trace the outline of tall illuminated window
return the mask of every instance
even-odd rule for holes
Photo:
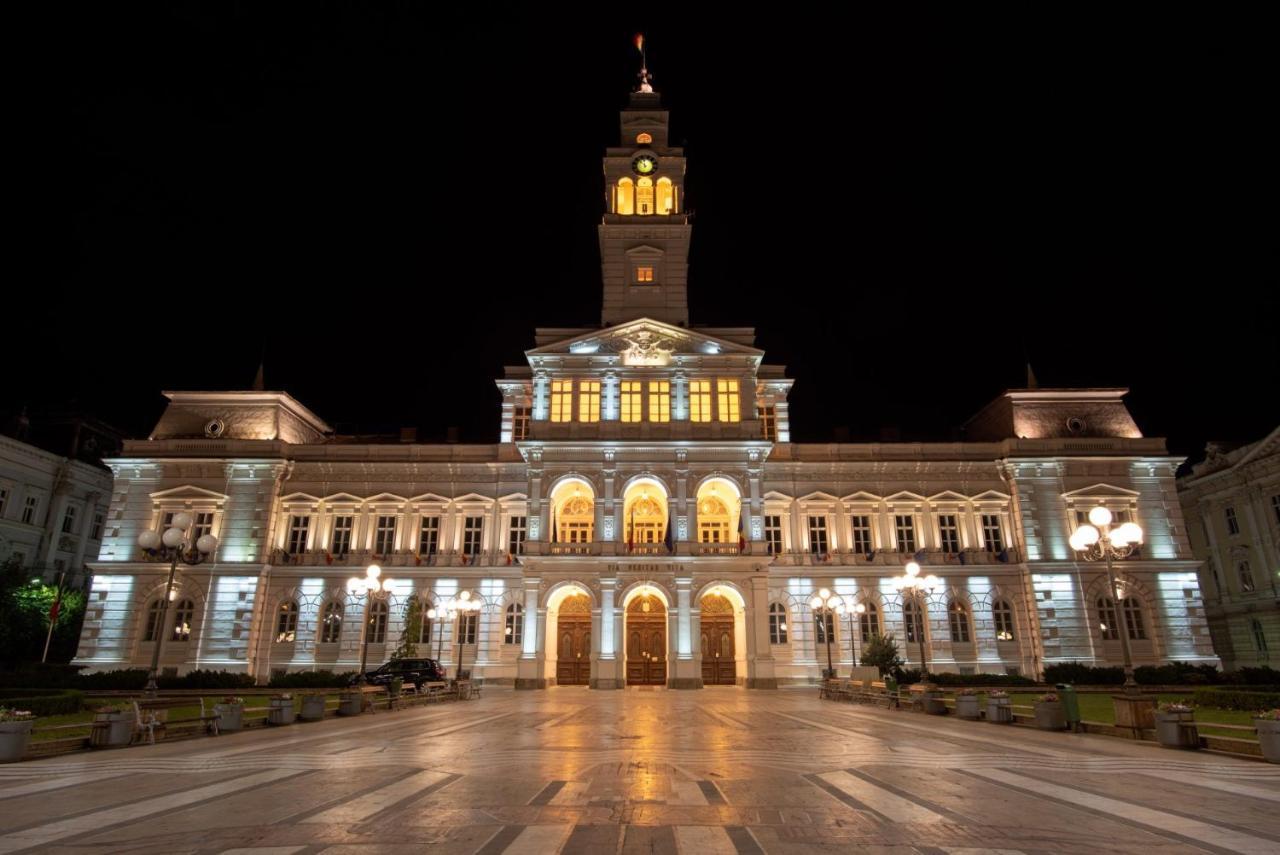
[[[827,521],[825,516],[810,516],[807,517],[810,553],[824,555],[828,552]]]
[[[385,556],[393,553],[397,519],[394,515],[381,515],[377,517],[374,550],[375,554]]]
[[[711,380],[690,380],[689,388],[690,420],[694,422],[710,422],[712,418],[711,397]]]
[[[717,380],[718,417],[721,422],[740,422],[740,400],[739,383],[737,379],[721,378]]]
[[[991,552],[1000,552],[1004,549],[999,514],[983,514],[981,518],[985,548]]]
[[[764,531],[768,554],[773,555],[781,554],[783,545],[781,515],[765,515],[764,520]]]
[[[759,406],[762,436],[765,440],[777,441],[777,430],[776,407],[771,405]]]
[[[661,381],[650,381],[648,391],[649,399],[648,403],[649,411],[649,422],[665,423],[670,421],[670,381]]]
[[[947,553],[958,553],[960,548],[959,532],[957,516],[953,514],[939,514],[938,519],[940,540],[939,544],[942,552]]]
[[[572,420],[572,388],[573,384],[571,380],[553,380],[551,384],[552,388],[551,395],[551,422],[568,422]]]
[[[621,397],[621,421],[630,423],[643,421],[643,385],[641,381],[622,381],[620,393]]]
[[[578,417],[580,422],[598,422],[600,418],[600,381],[592,380],[580,380],[578,384]]]
[[[634,215],[635,191],[633,181],[628,177],[623,177],[619,181],[615,190],[614,213],[621,215]]]
[[[674,190],[671,179],[664,177],[658,179],[657,186],[657,213],[661,215],[666,215],[674,212]]]
[[[635,197],[636,213],[640,215],[652,215],[655,211],[655,201],[653,179],[646,177],[641,177],[636,184]]]
[[[916,552],[914,525],[914,518],[910,515],[895,515],[895,528],[897,551],[901,553]]]
[[[521,441],[528,438],[531,413],[531,408],[528,406],[515,406],[513,412],[513,428],[512,437],[513,441]]]
[[[870,555],[873,551],[871,522],[869,515],[855,515],[851,517],[852,543],[854,551],[864,555]]]

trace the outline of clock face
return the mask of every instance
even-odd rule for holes
[[[632,165],[635,172],[641,175],[649,175],[656,171],[657,164],[655,158],[649,155],[642,155],[635,158]]]

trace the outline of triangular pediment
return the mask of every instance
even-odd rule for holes
[[[1073,499],[1103,498],[1130,497],[1137,497],[1141,494],[1136,491],[1102,483],[1068,492],[1063,494],[1064,498]]]
[[[859,491],[842,497],[842,501],[846,502],[869,503],[877,503],[881,501],[881,497],[865,491]]]
[[[649,365],[666,364],[674,354],[763,356],[763,351],[700,332],[648,318],[642,318],[552,343],[525,352],[532,362],[542,356],[571,355],[621,355],[624,364]]]
[[[191,485],[183,485],[150,494],[151,498],[157,500],[206,500],[226,501],[227,495]]]
[[[929,504],[934,504],[946,502],[968,502],[969,498],[953,491],[948,490],[928,497]]]
[[[324,497],[325,504],[362,504],[364,499],[349,493],[342,492]]]

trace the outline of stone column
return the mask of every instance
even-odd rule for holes
[[[668,684],[669,688],[690,689],[702,687],[700,664],[694,657],[693,633],[694,627],[691,601],[693,580],[691,576],[677,576],[675,580],[676,594],[675,646],[676,650],[673,673],[669,675]]]
[[[524,599],[524,632],[521,655],[517,662],[516,689],[546,689],[546,684],[543,669],[543,658],[545,647],[545,616],[538,606],[538,600],[540,581],[539,577],[527,577],[523,579]]]
[[[768,614],[769,599],[767,570],[756,567],[757,575],[751,577],[745,614],[748,655],[746,688],[751,689],[776,689],[778,685],[769,637]]]

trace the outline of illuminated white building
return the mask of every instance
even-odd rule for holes
[[[931,670],[1034,674],[1051,662],[1118,663],[1123,610],[1138,663],[1214,660],[1174,482],[1177,464],[1161,439],[1143,438],[1115,389],[1010,391],[970,420],[965,442],[805,444],[791,442],[787,399],[792,381],[755,346],[753,329],[689,326],[686,280],[690,225],[684,211],[683,151],[667,143],[667,114],[654,93],[642,90],[621,113],[622,144],[604,157],[607,213],[599,227],[603,289],[602,327],[539,330],[525,365],[509,367],[501,380],[500,443],[492,445],[359,444],[335,435],[321,419],[285,393],[176,391],[153,434],[110,461],[117,479],[77,662],[100,669],[145,665],[160,634],[168,669],[228,668],[265,676],[278,669],[356,669],[366,626],[372,663],[382,661],[399,642],[409,597],[434,605],[469,590],[485,604],[477,616],[423,627],[420,652],[524,689],[579,682],[603,689],[639,683],[690,689],[717,682],[764,688],[816,679],[826,662],[826,641],[806,602],[822,586],[868,608],[855,625],[843,616],[830,627],[832,657],[844,671],[873,632],[892,632],[914,665],[922,632]],[[142,560],[136,537],[181,509],[221,540],[213,563],[182,569],[168,627],[154,624],[167,566]],[[1067,541],[1080,515],[1099,502],[1148,532],[1142,550],[1119,568],[1125,601],[1110,603],[1101,568],[1076,561]],[[942,581],[921,614],[890,583],[913,556]],[[390,600],[370,607],[346,594],[346,580],[376,561],[395,582]]]

